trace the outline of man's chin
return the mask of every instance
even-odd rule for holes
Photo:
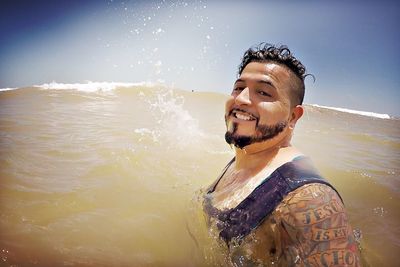
[[[256,129],[257,135],[259,132],[259,136],[250,136],[242,135],[238,134],[238,125],[234,123],[229,127],[225,135],[225,139],[228,144],[232,144],[241,149],[251,144],[261,142],[272,139],[280,133],[285,129],[287,125],[287,121],[282,121],[272,126],[264,125],[258,125]]]
[[[247,136],[234,134],[230,132],[226,132],[225,137],[226,142],[231,145],[233,145],[241,149],[242,149],[246,146],[251,144],[254,142],[254,138],[250,136]]]

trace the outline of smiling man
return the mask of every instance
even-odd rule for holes
[[[204,207],[212,226],[218,230],[218,237],[228,247],[230,265],[238,266],[360,266],[358,247],[348,220],[342,199],[333,186],[316,171],[309,158],[291,145],[291,139],[296,123],[303,116],[304,80],[306,73],[305,67],[294,57],[286,46],[277,47],[269,44],[263,44],[245,51],[239,70],[239,78],[235,81],[232,93],[226,103],[225,118],[227,129],[225,136],[227,143],[235,146],[235,156],[224,169],[221,175],[209,189],[205,196]]]

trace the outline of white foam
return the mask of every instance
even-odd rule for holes
[[[310,104],[310,106],[314,106],[315,107],[329,109],[338,111],[343,112],[355,114],[365,116],[374,117],[384,119],[390,119],[391,117],[387,114],[383,114],[365,111],[351,110],[351,109],[335,107],[324,106],[315,104]]]
[[[123,87],[142,86],[146,86],[148,87],[153,86],[156,84],[149,82],[126,83],[118,82],[93,82],[89,81],[86,83],[73,83],[69,84],[65,83],[59,83],[55,82],[47,83],[40,85],[34,85],[34,87],[38,87],[42,89],[49,90],[47,89],[56,90],[71,89],[86,92],[98,92],[96,91],[108,92],[113,90],[118,87]]]
[[[0,92],[3,91],[8,91],[17,89],[19,88],[0,88]]]

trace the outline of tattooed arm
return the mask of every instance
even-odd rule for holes
[[[321,184],[311,184],[297,189],[284,200],[282,207],[279,212],[282,242],[282,252],[286,262],[301,266],[360,266],[360,261],[356,243],[354,239],[352,230],[347,217],[344,206],[340,198],[334,190],[328,186]]]

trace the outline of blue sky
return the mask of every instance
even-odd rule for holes
[[[400,23],[400,5],[392,1],[177,1],[31,1],[0,1],[0,88],[26,86],[54,81],[62,83],[76,83],[90,81],[108,81],[121,82],[158,81],[184,89],[202,91],[230,92],[242,54],[250,46],[264,41],[279,44],[286,44],[316,78],[315,84],[312,79],[306,80],[306,103],[348,108],[400,116],[400,57],[398,51],[400,32],[397,27]]]

